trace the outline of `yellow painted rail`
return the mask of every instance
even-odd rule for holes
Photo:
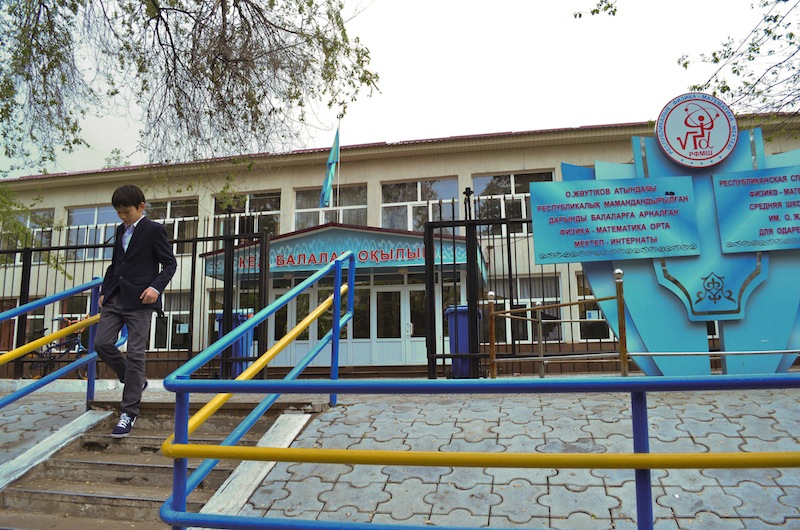
[[[47,345],[56,340],[60,339],[77,332],[84,328],[99,322],[100,315],[96,314],[38,339],[0,355],[0,365],[5,364]]]

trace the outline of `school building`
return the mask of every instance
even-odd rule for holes
[[[349,367],[423,366],[428,362],[425,335],[433,328],[441,338],[437,354],[448,350],[446,307],[466,299],[462,282],[432,293],[440,310],[434,323],[426,321],[426,286],[422,234],[426,222],[470,218],[519,219],[518,223],[485,230],[481,238],[481,265],[485,278],[482,296],[490,289],[506,307],[519,308],[589,299],[593,296],[579,264],[542,266],[536,263],[530,218],[529,183],[562,179],[561,163],[594,168],[595,162],[629,163],[632,159],[632,137],[653,136],[654,123],[642,122],[522,132],[499,133],[347,146],[345,127],[331,207],[319,207],[329,148],[245,155],[169,165],[157,164],[15,178],[3,182],[25,203],[40,197],[34,209],[38,217],[27,220],[38,242],[27,263],[21,249],[2,247],[0,275],[0,310],[16,306],[22,298],[33,300],[102,275],[110,260],[110,240],[119,221],[109,199],[120,184],[136,184],[146,192],[148,217],[164,222],[179,262],[178,272],[164,295],[164,316],[155,314],[150,339],[151,360],[162,360],[167,371],[218,337],[224,289],[225,252],[220,238],[235,238],[235,284],[229,287],[238,319],[280,296],[335,254],[349,249],[358,257],[354,318],[342,339],[341,366]],[[592,343],[615,339],[592,307],[571,315],[557,311],[550,316],[559,324],[548,324],[543,340],[583,345],[579,351],[593,351]],[[800,148],[797,117],[738,117],[740,129],[762,127],[767,155]],[[270,320],[269,329],[254,337],[253,351],[267,345],[301,319],[331,291],[325,284],[299,297]],[[25,333],[52,326],[58,317],[76,318],[89,312],[89,296],[80,296],[28,316]],[[533,323],[507,320],[497,324],[499,344],[515,343],[514,355],[534,352],[537,333]],[[316,323],[275,361],[275,366],[292,366],[326,331],[324,321]],[[16,321],[3,323],[0,352],[20,344],[21,330]],[[464,263],[461,236],[457,229],[439,250],[451,249],[457,263]],[[511,245],[516,249],[513,279],[500,267]],[[59,255],[61,272],[46,263],[42,248]],[[269,258],[269,277],[258,279],[260,264]],[[715,328],[709,325],[709,338],[713,346]],[[259,242],[268,233],[267,251]],[[464,269],[456,267],[451,274],[462,275]]]

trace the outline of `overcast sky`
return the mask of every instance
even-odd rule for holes
[[[665,2],[618,0],[618,16],[573,17],[574,11],[588,11],[596,0],[349,0],[351,9],[356,1],[364,10],[347,25],[351,37],[358,36],[371,51],[373,69],[380,74],[380,92],[352,104],[341,124],[340,140],[343,146],[368,143],[646,121],[655,119],[667,101],[710,77],[711,67],[698,64],[686,71],[676,63],[681,54],[695,56],[716,50],[730,36],[740,41],[757,23],[760,14],[750,9],[751,0],[672,0]],[[120,147],[132,163],[144,163],[143,157],[130,153],[135,149],[136,125],[117,120],[91,121],[87,122],[86,134],[94,149],[61,160],[55,171],[74,171],[101,168],[113,147]],[[306,147],[330,147],[336,126],[335,112],[321,113],[322,129],[310,131]]]

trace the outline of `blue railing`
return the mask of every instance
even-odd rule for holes
[[[327,345],[331,344],[331,380],[338,379],[339,338],[341,328],[352,319],[354,302],[355,264],[354,254],[347,251],[289,291],[277,300],[252,316],[164,379],[164,388],[176,393],[174,436],[163,443],[162,450],[168,457],[172,447],[188,444],[190,433],[224,404],[232,394],[250,392],[244,389],[250,379],[264,368],[266,364],[327,308],[332,309],[332,328],[304,357],[286,376],[284,380],[295,380]],[[307,289],[331,274],[333,275],[333,295],[251,365],[234,380],[214,381],[204,392],[216,393],[215,388],[225,386],[229,389],[227,395],[219,395],[211,401],[193,417],[197,422],[191,421],[189,417],[189,403],[191,390],[187,391],[184,385],[193,383],[192,374],[221,355],[224,351]],[[192,525],[216,528],[212,515],[186,513],[187,497],[217,465],[220,459],[208,458],[189,476],[187,458],[175,458],[173,474],[173,493],[162,506],[161,517],[167,523],[181,526],[187,517],[193,520]],[[220,446],[232,448],[279,398],[279,393],[268,393],[265,397],[243,421],[221,442]],[[347,293],[346,311],[341,313],[341,295]],[[347,284],[342,283],[342,271],[347,264]],[[331,392],[329,400],[332,405],[336,403],[337,395]],[[252,524],[252,520],[241,524]]]
[[[0,409],[36,391],[83,366],[87,366],[87,391],[86,398],[87,402],[94,400],[95,388],[97,354],[94,350],[94,341],[97,327],[93,325],[89,327],[88,354],[51,373],[0,399]],[[6,321],[35,310],[71,297],[91,289],[90,315],[95,316],[99,311],[99,291],[103,281],[103,278],[96,278],[88,282],[60,292],[0,313],[0,322]],[[47,343],[63,334],[66,330],[51,334],[28,344],[32,346],[37,342]],[[120,338],[119,344],[124,343],[125,337]],[[97,319],[89,317],[92,321]]]

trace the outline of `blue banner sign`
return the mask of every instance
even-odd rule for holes
[[[530,183],[530,194],[536,261],[541,264],[651,258],[698,255],[700,251],[693,190],[691,177],[671,177],[667,178],[594,180]]]
[[[722,249],[722,253],[734,253],[796,249],[800,248],[800,165],[779,168],[755,170],[714,175],[713,181]]]

